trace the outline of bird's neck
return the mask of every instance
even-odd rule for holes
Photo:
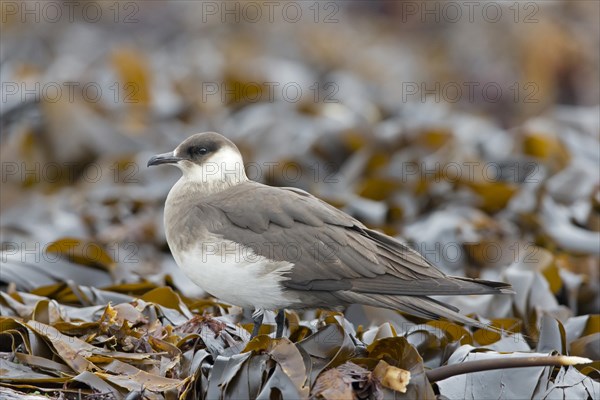
[[[221,182],[211,181],[199,182],[188,178],[184,175],[175,183],[169,192],[166,199],[164,213],[165,232],[169,246],[175,245],[180,247],[183,243],[175,244],[177,236],[172,230],[176,231],[185,223],[186,215],[182,210],[190,210],[210,196],[247,181],[249,181],[245,174],[238,179],[226,179]],[[166,221],[170,221],[169,225]]]
[[[191,178],[184,174],[175,184],[170,191],[167,200],[166,205],[172,205],[178,202],[184,203],[187,202],[196,202],[201,198],[209,196],[226,190],[236,185],[249,181],[244,172],[241,174],[224,174],[217,179],[204,179],[200,180]]]

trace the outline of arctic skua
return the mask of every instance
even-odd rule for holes
[[[191,280],[211,295],[230,304],[253,309],[254,337],[258,332],[265,310],[278,310],[276,337],[283,335],[284,309],[319,308],[334,309],[355,303],[398,310],[420,317],[431,319],[445,318],[465,324],[486,328],[484,324],[460,314],[456,308],[429,297],[437,295],[470,295],[512,293],[510,284],[451,276],[443,273],[418,253],[399,240],[368,228],[357,220],[338,209],[300,189],[268,186],[248,179],[245,172],[242,156],[234,143],[217,133],[206,132],[194,135],[183,141],[174,151],[152,157],[147,165],[171,164],[182,170],[182,176],[171,189],[166,199],[164,219],[167,242],[178,265]]]

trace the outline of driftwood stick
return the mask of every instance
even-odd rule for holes
[[[539,366],[566,366],[591,363],[593,361],[584,357],[566,356],[536,356],[538,357],[499,358],[471,361],[455,364],[443,366],[427,371],[426,374],[430,382],[436,382],[454,376],[463,374],[490,370],[512,368],[519,368]]]

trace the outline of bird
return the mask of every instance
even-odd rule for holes
[[[441,295],[513,294],[511,286],[506,283],[446,275],[405,242],[370,228],[348,214],[303,190],[291,187],[274,187],[251,180],[246,175],[242,155],[234,143],[215,131],[195,134],[182,141],[173,151],[151,157],[146,166],[169,165],[178,167],[183,173],[167,194],[164,210],[164,224],[167,243],[177,264],[190,280],[210,295],[229,304],[252,309],[253,338],[259,333],[265,311],[276,311],[276,337],[282,337],[285,321],[285,309],[319,309],[339,310],[354,303],[396,310],[427,319],[445,319],[481,328],[489,326],[461,314],[457,308],[431,297]]]

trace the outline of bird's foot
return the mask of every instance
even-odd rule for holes
[[[286,318],[284,309],[280,309],[275,318],[276,326],[276,338],[280,338],[283,336],[283,332],[285,324],[285,320]]]
[[[262,309],[255,309],[252,315],[252,319],[254,323],[251,339],[257,336],[258,336],[263,321],[264,315],[264,310]]]

